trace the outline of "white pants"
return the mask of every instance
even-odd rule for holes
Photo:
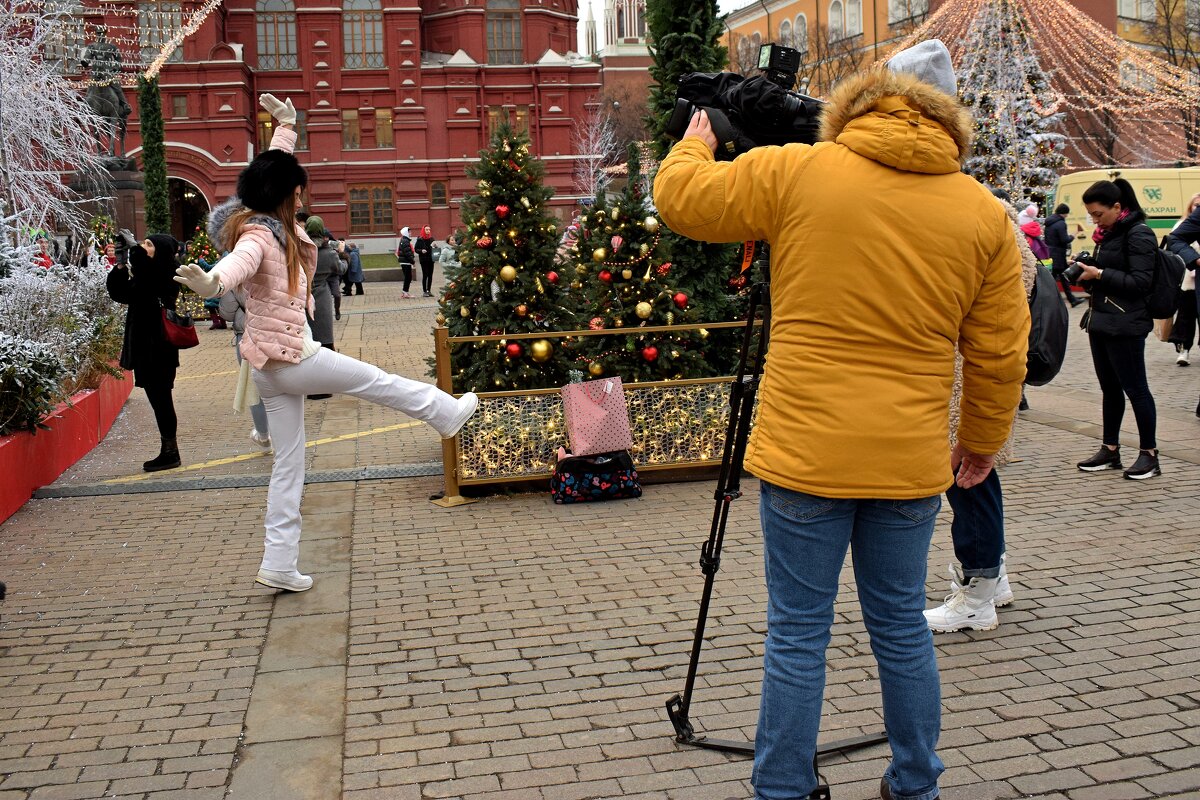
[[[322,347],[318,352],[298,363],[265,370],[254,369],[252,375],[267,411],[274,450],[274,464],[269,485],[265,523],[265,551],[261,568],[288,572],[297,570],[301,532],[300,508],[304,484],[305,456],[304,399],[307,394],[348,394],[400,411],[416,419],[427,422],[440,431],[451,425],[458,410],[458,400],[432,385],[387,373],[374,366]]]

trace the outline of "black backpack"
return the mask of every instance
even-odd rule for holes
[[[1182,293],[1181,285],[1186,268],[1184,258],[1160,246],[1156,250],[1152,285],[1146,299],[1146,308],[1153,319],[1172,319],[1179,309]]]
[[[1064,363],[1067,346],[1069,319],[1066,305],[1059,295],[1055,281],[1049,269],[1039,264],[1036,268],[1036,277],[1029,303],[1031,322],[1028,344],[1026,383],[1035,386],[1047,385],[1058,373]]]

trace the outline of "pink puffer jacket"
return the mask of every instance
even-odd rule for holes
[[[233,250],[218,262],[216,267],[227,290],[241,286],[245,291],[246,324],[240,347],[241,354],[254,368],[263,369],[270,360],[299,364],[304,340],[305,310],[312,311],[312,297],[308,290],[316,267],[317,249],[300,225],[296,225],[296,232],[302,244],[301,260],[303,269],[296,292],[288,292],[286,250],[265,220],[261,223],[252,220],[244,226]],[[270,148],[292,152],[296,138],[296,133],[277,127]]]

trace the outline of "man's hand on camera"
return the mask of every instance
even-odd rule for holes
[[[968,489],[982,482],[993,469],[995,460],[995,455],[982,455],[974,453],[966,449],[960,444],[956,444],[952,450],[951,459],[952,469],[955,473],[955,484],[961,488]]]
[[[710,124],[707,113],[703,110],[699,110],[692,116],[683,138],[694,136],[700,138],[707,147],[715,154],[718,143]]]

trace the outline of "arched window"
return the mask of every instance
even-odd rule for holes
[[[164,44],[174,37],[175,33],[183,27],[182,3],[171,0],[150,0],[138,4],[138,19],[139,37],[143,62],[149,63],[158,57]],[[181,62],[183,58],[182,47],[176,47],[168,58],[168,62]]]
[[[862,33],[862,4],[861,0],[846,0],[845,13],[846,17],[845,36],[855,36]]]
[[[831,40],[835,40],[843,38],[845,29],[844,10],[843,3],[839,0],[834,0],[830,3],[828,13],[829,21],[828,26],[829,36]]]
[[[256,14],[258,62],[258,70],[289,70],[298,68],[296,41],[296,25],[295,8],[292,0],[256,0]]]
[[[383,16],[379,0],[347,0],[343,4],[343,59],[346,69],[381,68],[386,67],[383,43]]]
[[[793,39],[795,43],[793,47],[803,54],[808,52],[808,37],[807,20],[805,14],[799,14],[795,20],[793,35]]]
[[[523,62],[522,41],[521,8],[520,0],[487,0],[488,64],[519,64]]]
[[[778,40],[781,45],[789,47],[795,47],[792,43],[792,27],[789,20],[785,20],[780,24]]]

